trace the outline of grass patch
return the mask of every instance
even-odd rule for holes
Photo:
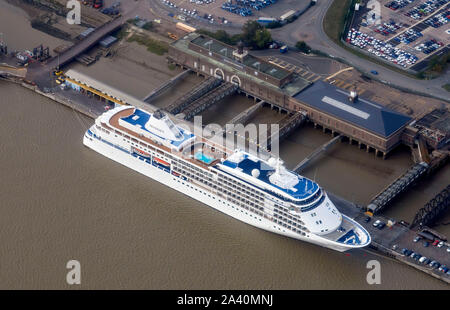
[[[113,34],[119,41],[126,37],[127,33],[127,27],[125,26],[123,26]]]
[[[172,64],[168,64],[169,71],[170,70],[172,71],[175,70],[176,66],[177,65],[175,65],[171,63]]]
[[[335,0],[331,5],[328,10],[325,16],[323,24],[324,30],[328,37],[330,37],[334,42],[339,43],[343,32],[345,27],[346,17],[350,9],[350,5],[352,4],[353,0]]]
[[[450,92],[450,84],[446,84],[441,87],[443,88],[447,91]]]
[[[146,46],[148,51],[161,56],[168,52],[168,43],[152,39],[147,36],[139,34],[134,34],[126,41],[131,42],[135,42],[141,45],[142,45]]]

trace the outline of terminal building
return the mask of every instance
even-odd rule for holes
[[[279,67],[253,55],[244,49],[242,43],[236,48],[206,36],[196,33],[191,33],[170,44],[168,58],[170,62],[188,69],[206,77],[212,76],[238,85],[240,91],[245,93],[249,96],[262,100],[280,110],[305,113],[311,121],[325,129],[338,133],[349,138],[350,142],[355,141],[361,146],[366,147],[367,151],[374,150],[376,154],[385,155],[403,141],[405,129],[413,121],[410,117],[387,108],[381,105],[359,97],[356,93],[346,91],[337,87],[319,80],[313,83],[306,80],[294,73]]]

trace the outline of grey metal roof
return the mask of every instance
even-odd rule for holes
[[[406,115],[397,112],[370,101],[363,98],[358,98],[354,103],[349,101],[349,92],[322,81],[318,81],[298,94],[294,96],[294,98],[308,105],[340,119],[347,121],[357,126],[365,129],[383,137],[388,137],[406,124],[413,119]]]
[[[260,58],[254,56],[249,53],[245,58],[243,62],[244,65],[258,71],[262,72],[275,78],[279,80],[286,78],[291,72],[267,62]],[[235,49],[234,48],[214,39],[201,35],[190,41],[194,44],[204,48],[208,49],[212,52],[218,54],[227,58],[232,61],[235,61],[232,56]]]
[[[90,34],[95,31],[95,30],[96,29],[91,27],[83,31],[80,35],[80,36],[85,37],[86,37]]]
[[[108,36],[104,38],[99,42],[100,45],[104,47],[108,47],[110,46],[118,40],[116,37],[112,36]]]

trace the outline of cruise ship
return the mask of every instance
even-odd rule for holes
[[[151,113],[132,106],[119,106],[100,115],[84,135],[83,142],[89,148],[115,161],[168,186],[234,218],[265,230],[343,252],[348,250],[367,246],[371,240],[369,233],[359,224],[345,215],[339,212],[324,190],[316,182],[286,169],[279,158],[270,157],[265,159],[240,149],[231,150],[210,140],[195,135],[183,126],[177,125],[165,112],[158,110]]]

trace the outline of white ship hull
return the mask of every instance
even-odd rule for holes
[[[191,183],[184,182],[178,177],[174,175],[137,158],[126,152],[118,149],[97,138],[91,137],[86,133],[83,139],[84,145],[101,154],[119,163],[144,175],[203,203],[234,218],[259,228],[289,237],[312,243],[341,252],[348,250],[355,247],[344,244],[340,244],[319,236],[312,234],[308,237],[292,232],[268,219],[257,215],[230,202],[226,201],[202,188]]]

